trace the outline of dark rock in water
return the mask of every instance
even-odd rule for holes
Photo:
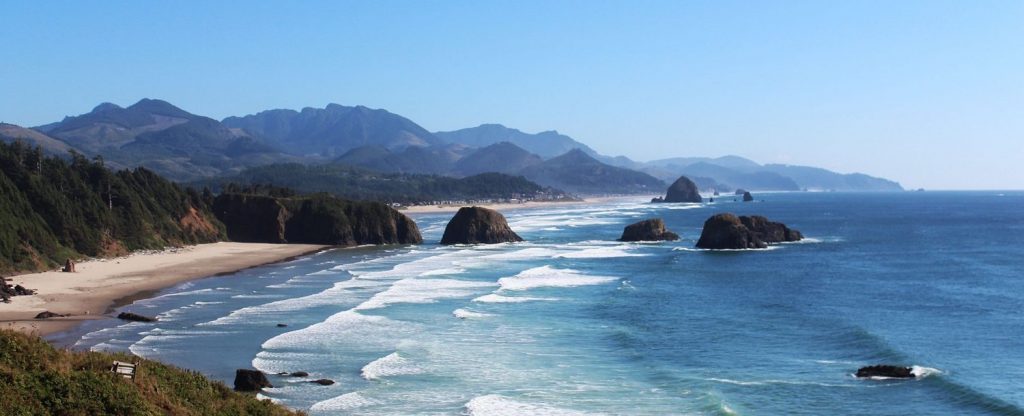
[[[49,311],[43,311],[45,312],[41,312],[34,317],[36,319],[45,319],[57,317],[64,317],[68,315],[54,313]]]
[[[773,243],[798,241],[803,239],[802,235],[799,231],[791,229],[781,223],[773,222],[762,216],[739,216],[740,219],[744,226],[752,231],[763,241],[769,244]]]
[[[294,372],[290,373],[290,376],[295,377],[307,377],[309,374],[307,372],[303,371],[296,371],[298,372]]]
[[[663,197],[656,197],[651,199],[651,203],[660,203],[665,202]]]
[[[320,379],[316,380],[310,382],[326,386],[335,384],[336,383],[332,380],[328,379]]]
[[[283,323],[278,323],[276,326],[280,328],[287,327],[288,327],[288,325]]]
[[[129,321],[142,322],[156,322],[157,319],[153,317],[149,317],[129,312],[121,312],[116,318]]]
[[[685,176],[680,176],[668,189],[666,196],[663,201],[668,203],[685,202],[697,203],[702,202],[702,199],[695,183]]]
[[[715,190],[713,193],[713,196],[718,196],[720,195],[719,191]]]
[[[629,225],[625,228],[619,241],[655,241],[678,240],[680,236],[667,230],[664,221],[659,218],[642,221]]]
[[[730,213],[715,214],[705,221],[701,235],[696,245],[698,248],[715,249],[745,249],[766,248],[767,244],[758,238],[756,234],[743,225],[738,217]]]
[[[767,244],[783,242],[798,241],[804,238],[799,231],[790,229],[782,223],[773,222],[762,216],[742,216],[738,217],[731,213],[715,214],[705,222],[700,238],[697,243],[697,248],[716,249],[745,249],[766,248]]]
[[[754,199],[751,194],[750,192],[744,192],[743,195],[743,202],[750,202],[754,201]]]
[[[863,367],[857,370],[856,377],[861,378],[879,377],[896,378],[914,378],[917,376],[913,373],[913,369],[909,367],[890,365],[876,365]]]
[[[734,193],[734,195],[743,195],[750,192],[743,189],[736,189]]]
[[[234,390],[242,392],[254,392],[259,391],[263,388],[268,388],[273,387],[263,372],[257,370],[237,369],[234,381]]]
[[[511,230],[504,216],[498,212],[490,209],[475,206],[461,208],[447,225],[441,241],[442,245],[461,244],[488,244],[523,241],[521,237]]]

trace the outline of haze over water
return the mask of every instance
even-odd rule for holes
[[[421,246],[343,249],[185,284],[125,309],[160,316],[159,324],[99,323],[87,328],[75,347],[125,351],[190,368],[230,383],[236,368],[254,367],[269,373],[308,371],[310,378],[272,377],[264,396],[314,414],[699,414],[1024,414],[1022,343],[1024,299],[1022,252],[1024,192],[930,192],[870,194],[808,193],[760,194],[757,202],[743,204],[726,197],[713,204],[648,204],[639,200],[505,212],[512,227],[528,241],[520,244],[442,247],[435,244],[451,214],[416,215],[428,243]],[[710,252],[692,248],[704,218],[721,211],[761,214],[801,230],[809,239],[764,251]],[[647,217],[663,217],[682,241],[641,244],[615,242],[624,225]],[[913,365],[928,376],[917,380],[859,380],[850,376],[858,367],[878,363]],[[337,381],[330,387],[306,382],[320,377]]]

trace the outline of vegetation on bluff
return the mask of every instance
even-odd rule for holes
[[[188,371],[123,353],[73,352],[55,349],[40,338],[6,330],[0,330],[0,398],[0,415],[152,415],[170,414],[179,415],[299,415],[267,400],[257,400],[252,396],[234,392],[222,383],[209,380],[197,372]],[[138,363],[135,380],[122,378],[108,371],[114,360]]]
[[[143,168],[113,172],[105,167],[102,158],[91,160],[73,151],[69,160],[44,156],[41,150],[15,142],[10,144],[0,143],[0,274],[54,267],[69,257],[117,255],[140,249],[155,249],[170,246],[218,241],[225,237],[224,228],[213,217],[208,207],[213,195],[202,196],[199,192],[179,186]]]
[[[381,173],[340,165],[276,164],[247,169],[239,174],[223,178],[200,181],[195,183],[217,190],[230,183],[246,185],[267,184],[294,189],[301,192],[325,192],[347,199],[405,203],[427,202],[447,200],[467,200],[547,197],[566,196],[564,192],[541,186],[522,177],[496,173],[486,173],[463,178],[455,178],[436,175],[389,173]]]

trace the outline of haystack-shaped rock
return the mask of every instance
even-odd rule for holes
[[[743,202],[750,202],[754,201],[754,199],[751,194],[750,192],[746,192],[746,190],[743,194]]]
[[[475,207],[462,207],[449,222],[442,237],[441,244],[445,245],[458,244],[488,244],[524,241],[521,237],[511,230],[504,216],[500,213],[489,208]]]
[[[631,242],[634,241],[670,241],[679,240],[679,235],[667,230],[663,220],[658,218],[641,221],[630,225],[625,228],[619,241]]]
[[[716,249],[750,249],[767,248],[768,244],[781,242],[798,241],[803,238],[802,234],[798,231],[790,229],[782,223],[773,222],[762,216],[737,216],[730,213],[715,214],[705,222],[701,236],[697,243],[697,248]]]
[[[672,203],[677,202],[687,202],[696,203],[703,202],[695,183],[685,176],[681,176],[668,188],[666,196],[663,201],[664,202]]]

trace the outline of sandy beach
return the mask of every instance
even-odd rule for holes
[[[156,291],[182,282],[276,262],[327,248],[327,246],[298,244],[269,244],[221,242],[172,249],[156,252],[135,253],[124,257],[84,261],[77,264],[75,274],[53,271],[8,277],[9,284],[18,284],[37,291],[35,295],[12,297],[9,304],[0,303],[0,327],[45,335],[70,329],[84,320],[107,318],[110,308],[145,297]],[[40,320],[32,319],[43,310],[70,316]]]
[[[647,197],[640,195],[632,195],[630,196],[587,197],[582,200],[548,201],[532,201],[520,203],[469,204],[437,205],[423,205],[403,207],[399,211],[409,214],[434,213],[452,213],[457,212],[459,208],[467,206],[479,206],[500,211],[516,209],[530,209],[543,208],[562,205],[584,205],[619,200],[648,200],[652,197]]]

